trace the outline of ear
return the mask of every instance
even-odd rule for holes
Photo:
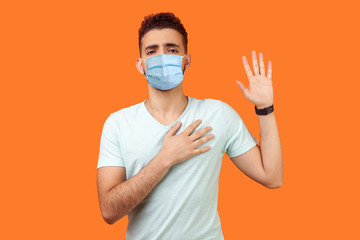
[[[184,67],[186,71],[190,66],[191,64],[191,55],[188,53],[184,58]]]
[[[143,62],[141,58],[138,58],[136,61],[136,67],[139,72],[144,75],[145,75],[145,73],[146,69],[145,69],[144,68],[143,64],[142,64]],[[146,65],[145,67],[146,68]]]

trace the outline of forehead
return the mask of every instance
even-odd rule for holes
[[[183,36],[177,31],[173,29],[167,28],[163,28],[165,29],[153,29],[146,33],[143,37],[141,41],[142,41],[142,51],[148,46],[153,44],[162,45],[169,42],[174,43],[180,46],[180,48],[184,49],[184,48],[182,40]]]

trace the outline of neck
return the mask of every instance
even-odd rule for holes
[[[148,109],[153,115],[158,116],[162,118],[172,118],[181,114],[185,109],[188,103],[187,95],[186,97],[183,92],[182,83],[181,83],[176,87],[172,89],[164,91],[153,88],[149,85],[149,99],[144,103]]]

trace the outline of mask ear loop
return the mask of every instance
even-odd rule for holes
[[[182,56],[181,55],[182,59],[187,55],[188,55],[186,52],[186,54]],[[185,70],[185,64],[184,67],[183,74],[184,76]]]
[[[143,74],[146,78],[147,77],[146,74],[145,70],[144,72],[144,66],[143,68]],[[140,58],[143,63],[144,61],[146,65],[146,58],[145,60],[142,58]]]

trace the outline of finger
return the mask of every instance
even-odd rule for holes
[[[267,77],[270,79],[272,79],[272,64],[270,60],[268,63],[268,73]]]
[[[259,53],[260,68],[260,74],[264,76],[265,76],[265,68],[264,64],[263,55],[262,53]]]
[[[257,60],[256,52],[254,51],[252,51],[252,60],[253,64],[254,72],[255,75],[259,75],[259,68]]]
[[[172,126],[168,132],[167,132],[165,136],[173,136],[178,130],[182,124],[180,121],[178,122],[173,126]]]
[[[211,149],[211,147],[209,146],[208,146],[198,149],[197,148],[193,150],[193,155],[197,155],[205,152]]]
[[[193,141],[197,140],[199,138],[203,135],[213,129],[209,126],[206,127],[201,129],[190,135],[190,139]]]
[[[245,56],[242,57],[242,58],[245,70],[246,73],[250,81],[251,77],[253,77],[253,74],[249,65]]]
[[[249,91],[240,81],[236,81],[244,95],[245,95],[246,98],[248,94],[248,92]]]
[[[193,147],[195,148],[203,144],[213,138],[214,136],[213,134],[209,134],[209,135],[202,137],[198,139],[192,143]]]
[[[197,120],[188,126],[188,127],[182,132],[188,136],[193,132],[195,128],[201,124],[202,120],[199,119]]]

